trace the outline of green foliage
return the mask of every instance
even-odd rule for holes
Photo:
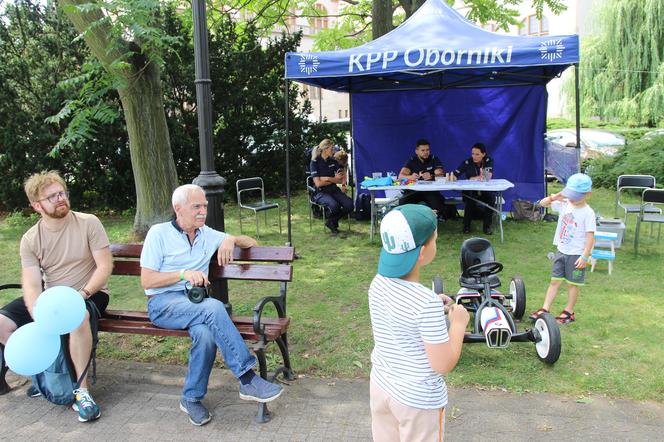
[[[44,123],[47,118],[57,114],[63,103],[79,102],[83,97],[101,99],[97,91],[85,90],[80,94],[71,87],[72,82],[62,81],[69,78],[94,77],[85,61],[89,54],[83,43],[78,41],[66,18],[53,7],[40,2],[21,1],[14,3],[6,3],[0,14],[0,122],[0,166],[4,179],[0,192],[0,210],[11,210],[26,207],[27,202],[22,189],[23,181],[32,173],[46,169],[56,169],[64,173],[73,199],[78,207],[126,207],[131,204],[133,191],[126,189],[133,185],[123,125],[117,121],[110,121],[118,108],[117,98],[108,97],[89,110],[98,119],[108,123],[96,132],[79,125],[78,131],[88,134],[87,138],[81,138],[74,148],[57,145],[63,131],[59,124]],[[59,115],[63,125],[71,116],[66,112]]]
[[[0,107],[0,164],[6,178],[0,192],[0,211],[25,207],[26,201],[22,189],[23,179],[38,170],[55,169],[65,173],[75,206],[79,209],[94,207],[121,211],[135,206],[135,190],[123,112],[115,89],[123,86],[122,79],[108,75],[95,60],[62,15],[55,9],[23,2],[6,8],[0,21]],[[215,129],[214,140],[217,170],[228,179],[228,194],[234,195],[233,184],[237,178],[256,175],[265,176],[269,191],[283,192],[285,188],[284,170],[283,61],[285,52],[295,50],[299,35],[274,39],[262,48],[258,30],[248,25],[243,33],[224,16],[218,16],[211,31],[211,67],[213,82]],[[162,72],[165,110],[180,182],[190,182],[200,171],[194,75],[194,57],[190,12],[176,13],[172,8],[157,14],[174,51],[164,51],[164,68]],[[291,83],[290,113],[292,181],[294,188],[303,187],[304,150],[325,137],[342,140],[343,128],[311,124],[306,117],[309,110],[308,102],[295,99],[301,92]]]
[[[213,136],[216,170],[228,181],[227,194],[234,194],[234,184],[237,179],[261,175],[267,184],[267,192],[285,193],[285,129],[283,83],[283,62],[286,51],[295,51],[301,35],[284,35],[261,42],[261,31],[251,23],[240,25],[228,17],[219,15],[210,28],[210,69],[213,80],[212,84],[214,129]],[[197,117],[190,104],[196,101],[194,86],[190,80],[194,75],[192,42],[188,41],[175,48],[175,52],[167,56],[164,74],[166,111],[179,178],[181,182],[189,182],[199,174]],[[327,136],[338,140],[343,129],[309,122],[310,103],[296,98],[302,94],[294,83],[290,83],[289,118],[291,170],[291,186],[302,189],[304,181],[305,150]],[[189,20],[180,20],[180,15],[169,12],[164,15],[167,32],[177,35],[187,35],[191,33]]]
[[[657,183],[664,183],[664,134],[650,139],[642,139],[629,144],[612,157],[604,157],[593,160],[589,173],[593,179],[594,186],[599,186],[614,190],[619,175],[628,174],[647,174],[655,176]]]
[[[354,47],[370,41],[372,37],[372,10],[373,2],[369,0],[360,0],[356,1],[347,1],[344,5],[337,20],[334,28],[324,30],[316,35],[316,50],[333,50]],[[514,7],[524,0],[466,0],[462,3],[469,8],[467,18],[474,22],[482,24],[492,21],[502,28],[508,31],[508,26],[518,24],[518,10]],[[399,25],[414,13],[424,1],[410,0],[393,0],[389,2],[383,2],[385,6],[392,8],[387,16],[391,17],[390,29]],[[565,2],[561,0],[530,0],[534,8],[540,17],[545,6],[556,15],[566,9]],[[298,5],[302,10],[303,15],[316,16],[316,0],[301,0]],[[446,0],[451,5],[455,4],[455,0]]]
[[[617,118],[632,126],[640,125],[655,126],[664,119],[664,29],[661,25],[664,21],[664,8],[661,0],[647,0],[636,2],[629,0],[607,0],[601,4],[599,19],[601,26],[601,33],[595,37],[585,37],[582,41],[580,76],[581,108],[585,117],[597,116],[603,119]],[[570,81],[566,88],[567,95],[571,97],[574,92]]]
[[[87,62],[82,67],[82,74],[63,81],[58,85],[63,88],[71,88],[78,96],[74,99],[67,100],[61,110],[55,115],[46,118],[46,122],[57,124],[66,122],[64,133],[49,154],[52,158],[58,156],[63,148],[68,147],[80,148],[86,143],[93,142],[96,134],[96,127],[100,125],[108,125],[114,123],[120,115],[117,105],[113,100],[107,100],[108,96],[114,96],[114,92],[118,85],[114,84],[110,76],[104,74],[100,64],[95,62]]]

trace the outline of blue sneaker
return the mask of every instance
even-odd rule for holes
[[[26,395],[31,398],[34,398],[42,396],[41,392],[33,385],[31,385],[26,392]]]
[[[239,395],[242,400],[251,400],[263,403],[269,402],[279,397],[283,390],[283,386],[269,382],[257,375],[255,375],[249,384],[244,385],[240,385]]]
[[[180,409],[184,412],[188,414],[190,423],[196,426],[201,426],[207,423],[211,420],[212,416],[203,404],[199,401],[188,401],[184,399],[181,399],[180,404]]]
[[[94,401],[86,388],[81,388],[74,390],[75,401],[71,408],[79,413],[78,421],[82,422],[86,422],[98,419],[101,415],[100,408]]]

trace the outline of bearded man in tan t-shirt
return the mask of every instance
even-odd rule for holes
[[[36,173],[26,180],[24,188],[33,209],[41,215],[41,219],[22,236],[20,247],[23,297],[16,299],[0,309],[0,395],[10,390],[5,380],[6,369],[2,353],[9,336],[19,327],[33,321],[33,310],[36,300],[44,290],[54,286],[67,286],[78,290],[84,299],[90,299],[95,305],[99,313],[103,313],[109,301],[107,282],[113,267],[108,238],[100,220],[94,215],[71,211],[66,184],[56,171]],[[92,333],[89,321],[90,311],[86,311],[86,318],[77,329],[70,333],[69,350],[78,380],[88,365],[92,348]],[[71,407],[79,413],[78,421],[85,422],[100,418],[100,410],[88,391],[87,377],[83,377],[80,387],[75,392],[76,401]],[[39,391],[32,385],[27,392],[28,396],[35,397],[40,395]]]

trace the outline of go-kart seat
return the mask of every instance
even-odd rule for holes
[[[487,239],[474,237],[464,241],[461,247],[460,260],[461,271],[462,273],[459,279],[460,286],[466,288],[476,290],[482,290],[484,286],[480,279],[468,275],[466,269],[476,264],[495,261],[495,255],[491,243]],[[494,274],[488,276],[490,287],[495,289],[501,285],[498,276]]]

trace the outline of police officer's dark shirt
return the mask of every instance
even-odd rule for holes
[[[334,177],[337,171],[341,168],[335,159],[331,156],[324,160],[321,155],[315,160],[311,161],[310,165],[311,177]],[[318,188],[318,191],[326,193],[334,193],[338,188],[335,184],[331,184]]]
[[[404,166],[404,168],[408,168],[412,174],[414,173],[429,172],[431,175],[430,181],[434,181],[434,170],[440,168],[444,168],[439,158],[434,155],[430,155],[426,160],[422,161],[417,155],[413,155]]]
[[[467,179],[474,177],[480,176],[481,169],[485,168],[489,168],[493,173],[493,159],[487,155],[483,159],[480,165],[476,165],[471,157],[465,160],[460,164],[458,168],[454,170],[455,176],[465,175]]]

